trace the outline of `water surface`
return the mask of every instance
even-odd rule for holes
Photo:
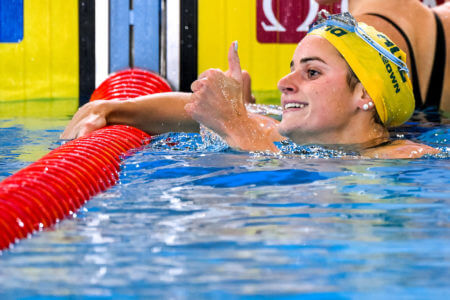
[[[440,124],[414,121],[392,133],[439,147],[442,151],[441,155],[414,160],[377,160],[343,159],[338,154],[312,147],[295,148],[298,154],[270,155],[232,151],[222,144],[209,140],[203,143],[201,135],[165,135],[157,138],[152,144],[124,160],[119,184],[89,201],[74,217],[17,244],[0,256],[0,298],[50,297],[193,299],[273,298],[340,299],[442,299],[450,295],[450,260],[449,197],[450,193],[449,128],[442,119]],[[47,124],[47,129],[36,129],[3,121],[0,138],[0,176],[4,178],[37,159],[50,148],[56,147],[58,137],[64,127],[59,123]]]

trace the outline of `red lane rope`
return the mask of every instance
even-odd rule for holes
[[[0,184],[0,251],[9,247],[20,239],[28,237],[34,232],[53,225],[68,216],[72,215],[93,196],[107,189],[115,184],[119,177],[121,158],[131,150],[149,144],[151,136],[140,130],[129,126],[116,125],[103,128],[88,135],[69,142],[55,149],[37,161],[4,180]],[[101,99],[127,99],[144,95],[171,91],[170,87],[165,80],[153,73],[138,69],[129,69],[111,75],[93,92],[90,101]]]

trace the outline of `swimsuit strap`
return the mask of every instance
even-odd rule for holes
[[[421,96],[417,70],[414,53],[410,40],[406,34],[398,25],[388,18],[382,15],[375,13],[367,13],[367,15],[375,16],[380,18],[386,21],[392,25],[401,34],[405,41],[407,45],[410,57],[411,65],[410,69],[411,73],[413,88],[413,92],[415,100],[416,109],[423,107],[423,101]]]
[[[446,46],[445,35],[442,23],[440,19],[437,14],[433,11],[436,21],[436,44],[435,48],[434,61],[431,75],[426,98],[425,107],[429,107],[433,106],[439,109],[442,93],[444,79],[444,75],[446,63]]]

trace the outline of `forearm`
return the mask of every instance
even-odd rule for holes
[[[199,132],[199,124],[188,115],[183,107],[190,101],[191,93],[181,93],[173,92],[171,93],[163,93],[144,96],[124,101],[117,101],[107,109],[106,121],[108,125],[118,124],[129,125],[140,129],[151,134],[157,134],[174,131],[177,132]]]
[[[160,93],[127,100],[99,100],[91,102],[81,107],[73,117],[61,135],[61,139],[72,139],[80,137],[90,133],[105,126],[119,124],[132,126],[142,130],[150,134],[158,134],[173,131],[196,132],[199,130],[199,125],[186,112],[184,107],[190,100],[192,94],[186,93]]]
[[[221,135],[231,147],[241,150],[248,151],[264,151],[279,152],[278,148],[274,144],[274,142],[284,139],[277,131],[277,121],[271,118],[255,114],[248,113],[225,124],[225,132]]]

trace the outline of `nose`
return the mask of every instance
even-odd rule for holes
[[[296,74],[295,72],[291,72],[285,76],[280,79],[277,86],[280,91],[284,94],[297,93],[298,89],[297,81],[295,80]]]

